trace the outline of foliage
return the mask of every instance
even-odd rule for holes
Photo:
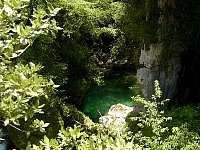
[[[128,64],[132,64],[129,66],[131,66],[135,69],[140,67],[139,60],[138,62],[139,59],[141,48],[144,49],[148,50],[149,46],[149,44],[154,43],[156,43],[158,40],[157,32],[159,24],[158,25],[159,13],[159,9],[157,4],[157,0],[139,0],[141,1],[135,0],[120,0],[123,4],[123,11],[122,16],[119,20],[117,24],[117,27],[120,32],[120,34],[118,34],[118,37],[111,48],[112,54],[112,58],[116,59],[117,60],[128,60]]]
[[[60,130],[60,131],[58,134],[58,138],[56,139],[49,139],[46,137],[44,137],[44,140],[40,141],[41,145],[39,146],[33,145],[32,148],[30,144],[27,148],[28,149],[38,149],[36,150],[44,149],[48,149],[52,148],[56,150],[63,149],[69,149],[69,150],[73,149],[77,149],[81,150],[84,149],[88,150],[97,149],[103,149],[114,150],[118,148],[119,149],[132,149],[133,145],[133,143],[129,142],[127,144],[126,139],[128,139],[129,138],[122,135],[118,135],[115,137],[113,137],[103,133],[93,134],[89,134],[83,130],[84,129],[79,126],[75,126],[72,128],[70,127],[64,130],[65,129]]]
[[[15,123],[13,124],[19,125],[19,119],[23,117],[25,121],[32,118],[35,113],[43,113],[41,109],[43,106],[42,97],[44,96],[47,98],[54,84],[53,83],[46,80],[40,76],[36,73],[40,68],[40,66],[36,66],[32,63],[29,63],[31,64],[25,66],[21,64],[18,64],[14,67],[8,66],[4,64],[1,64],[1,105],[0,105],[2,113],[1,112],[1,117],[5,118],[4,125],[6,126],[10,123]]]
[[[0,100],[1,120],[5,127],[12,128],[25,133],[29,136],[31,132],[37,131],[41,132],[45,132],[45,128],[50,124],[33,117],[37,114],[41,114],[43,113],[42,109],[46,101],[51,101],[47,98],[53,93],[53,89],[57,86],[50,80],[45,79],[45,78],[37,73],[42,67],[31,62],[28,62],[28,64],[15,63],[14,58],[16,58],[23,54],[39,35],[44,34],[48,34],[50,30],[52,33],[60,29],[56,26],[56,22],[53,18],[60,9],[58,8],[54,9],[50,9],[50,14],[41,9],[34,9],[31,15],[28,8],[29,4],[29,0],[5,0],[0,3],[0,70],[0,93],[1,102]],[[23,130],[22,127],[24,122],[29,124],[29,130]]]
[[[139,121],[137,125],[141,128],[135,133],[129,130],[122,132],[111,132],[110,130],[101,128],[105,130],[99,130],[95,133],[88,132],[84,126],[79,126],[69,127],[65,129],[60,130],[56,139],[48,139],[45,135],[43,140],[41,141],[39,146],[33,145],[28,145],[27,149],[38,149],[36,150],[45,149],[54,149],[58,150],[65,149],[87,149],[85,150],[99,149],[116,150],[114,149],[125,150],[150,149],[159,149],[163,150],[168,149],[189,149],[194,150],[199,149],[199,144],[198,142],[200,138],[198,134],[194,132],[189,132],[186,126],[176,127],[171,128],[171,132],[169,132],[169,128],[163,126],[163,123],[171,119],[171,117],[167,117],[163,116],[164,111],[160,111],[160,106],[164,104],[165,101],[158,101],[162,94],[159,87],[158,81],[155,81],[155,95],[151,96],[153,101],[147,101],[142,98],[138,96],[132,98],[136,101],[143,104],[147,111],[141,113],[141,116],[137,117],[133,117],[132,120]],[[149,130],[141,130],[145,128]]]
[[[117,54],[117,49],[120,49],[127,42],[118,26],[124,13],[124,6],[122,2],[114,2],[110,0],[97,1],[93,0],[62,0],[50,3],[46,1],[12,0],[0,0],[0,99],[1,122],[7,129],[10,135],[14,138],[22,140],[20,143],[14,143],[21,149],[59,149],[146,149],[198,149],[199,134],[191,131],[191,126],[182,125],[181,127],[171,126],[166,126],[165,122],[170,121],[171,117],[163,116],[162,105],[166,102],[160,100],[162,93],[156,80],[155,85],[155,95],[152,96],[152,101],[147,101],[139,96],[132,98],[137,102],[141,103],[146,110],[136,117],[132,117],[131,123],[137,125],[137,130],[130,129],[124,132],[116,133],[107,129],[103,125],[95,124],[83,114],[73,107],[67,106],[55,95],[54,88],[58,87],[50,78],[62,84],[61,90],[67,90],[68,94],[78,96],[75,100],[78,102],[92,80],[96,80],[99,84],[101,82],[102,68],[97,66],[96,62],[103,53],[113,52],[112,58]],[[136,23],[132,25],[136,26],[141,22],[142,28],[139,32],[140,37],[135,41],[129,41],[131,43],[136,43],[140,45],[142,40],[148,39],[156,30],[151,31],[148,25],[155,21],[152,17],[154,13],[152,8],[155,8],[154,1],[134,1],[131,6],[137,5],[141,9],[135,19]],[[60,28],[56,26],[56,19],[63,30],[56,33]],[[57,8],[54,9],[51,3],[55,6],[61,6],[63,9]],[[127,26],[124,30],[127,36],[129,31]],[[45,68],[34,63],[45,65]],[[71,126],[75,123],[79,125]],[[140,34],[145,32],[149,34]]]
[[[55,20],[50,20],[50,17],[54,16],[55,14],[59,9],[57,9],[48,15],[45,11],[41,10],[34,11],[31,18],[29,18],[29,12],[27,8],[29,3],[29,0],[22,1],[20,0],[7,0],[2,2],[1,3],[1,15],[0,19],[1,23],[0,25],[1,29],[0,31],[1,35],[1,58],[2,60],[7,59],[9,59],[17,57],[23,53],[27,48],[27,47],[31,45],[34,39],[40,34],[46,34],[49,28],[50,29],[57,29]],[[28,26],[28,22],[30,22],[29,24]]]
[[[137,103],[141,103],[145,109],[145,111],[140,113],[141,116],[137,117],[133,117],[132,119],[139,122],[139,125],[137,124],[141,129],[144,129],[144,132],[148,132],[149,130],[149,136],[159,136],[163,133],[166,132],[167,128],[164,128],[161,126],[164,121],[167,121],[171,119],[170,117],[165,117],[163,116],[164,112],[159,110],[162,105],[164,105],[164,102],[169,100],[159,101],[159,100],[161,97],[162,93],[160,89],[158,81],[155,81],[155,95],[152,95],[152,100],[150,101],[145,100],[145,99],[140,97],[140,96],[133,97],[133,98]],[[163,129],[161,130],[160,130],[161,128]]]
[[[123,41],[125,41],[122,47],[126,47],[125,53],[132,52],[132,55],[135,51],[136,55],[141,48],[148,50],[149,48],[149,44],[156,43],[164,43],[164,49],[162,57],[165,61],[174,56],[176,57],[188,52],[185,57],[192,52],[199,55],[198,47],[199,43],[198,41],[199,37],[199,6],[198,0],[191,1],[191,0],[176,0],[169,1],[145,0],[121,0],[124,4],[126,10],[120,25],[119,27],[124,34]]]
[[[63,39],[59,38],[59,42],[62,43],[62,48],[64,48],[63,54],[65,55],[69,66],[69,73],[68,75],[72,81],[71,76],[76,77],[76,80],[85,79],[86,82],[89,82],[93,80],[98,81],[102,76],[101,72],[105,71],[97,65],[98,61],[102,60],[102,56],[104,52],[109,54],[115,41],[120,33],[120,30],[116,27],[119,21],[123,14],[123,3],[119,2],[114,2],[110,0],[99,1],[74,0],[75,1],[64,0],[59,3],[64,8],[58,15],[57,20],[59,24],[63,29],[62,38]],[[80,74],[78,74],[76,68],[78,68]]]
[[[105,32],[115,35],[117,34],[117,29],[114,29],[115,25],[121,16],[120,14],[122,11],[122,7],[120,2],[113,2],[109,0],[99,1],[92,1],[90,2],[86,0],[75,0],[71,1],[65,0],[61,0],[60,3],[64,10],[62,18],[57,18],[60,19],[65,19],[59,23],[63,23],[64,33],[65,33],[69,36],[71,36],[71,32],[77,35],[81,33],[81,31],[86,33],[90,33],[92,36],[96,37],[102,33]],[[85,37],[88,38],[90,37]]]
[[[138,97],[134,97],[136,101],[142,103],[146,109],[146,111],[141,113],[141,117],[133,117],[133,120],[140,121],[137,125],[141,128],[140,129],[135,135],[135,139],[143,148],[148,149],[148,148],[153,149],[198,149],[199,147],[198,141],[200,137],[199,137],[198,133],[193,132],[189,132],[186,126],[182,125],[181,127],[177,127],[175,126],[170,129],[173,131],[169,132],[169,130],[168,125],[164,127],[163,123],[172,119],[171,117],[166,117],[163,115],[165,111],[160,111],[162,105],[169,100],[160,101],[160,99],[162,95],[162,93],[160,89],[158,81],[155,81],[155,95],[152,95],[152,101],[147,101],[142,98]]]
[[[59,96],[65,99],[68,98],[68,102],[71,102],[80,106],[80,102],[85,92],[91,83],[103,84],[102,79],[105,71],[104,66],[99,66],[98,63],[103,60],[102,55],[106,53],[109,60],[114,43],[119,44],[118,37],[121,33],[117,26],[124,12],[124,6],[122,2],[114,2],[110,0],[99,1],[77,0],[61,0],[45,2],[38,0],[32,2],[31,8],[48,8],[50,4],[56,7],[60,7],[61,9],[55,17],[58,25],[64,29],[56,33],[53,38],[49,35],[45,35],[40,36],[34,41],[33,46],[26,51],[18,61],[20,62],[27,63],[30,59],[35,63],[40,63],[45,67],[39,72],[44,76],[52,79],[57,84],[61,85],[58,90]]]
[[[199,106],[192,105],[189,105],[180,107],[176,108],[173,108],[165,113],[165,116],[172,116],[173,118],[174,119],[166,123],[169,128],[171,128],[175,126],[181,126],[182,124],[186,124],[188,129],[188,131],[195,132],[199,134],[200,132],[199,126],[200,108]]]
[[[133,39],[140,44],[146,44],[153,43],[157,41],[157,38],[156,33],[158,29],[158,19],[159,15],[158,5],[156,0],[144,0],[140,1],[136,0],[131,1],[127,0],[123,0],[123,1],[125,4],[126,8],[125,19],[122,20],[122,28],[125,33],[129,33],[129,37],[127,38]]]

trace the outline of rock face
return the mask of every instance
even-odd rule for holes
[[[126,106],[122,104],[115,104],[117,105],[112,105],[108,112],[109,113],[105,116],[103,116],[99,118],[99,122],[105,126],[106,128],[115,129],[113,130],[118,130],[118,131],[122,129],[123,129],[124,125],[125,127],[126,121],[126,117],[127,117],[129,113],[133,111],[133,108],[131,107]]]
[[[176,91],[178,76],[179,78],[179,74],[181,67],[181,63],[180,58],[172,58],[163,62],[161,59],[162,59],[162,55],[163,47],[161,43],[156,43],[158,44],[154,44],[150,45],[150,51],[142,50],[141,49],[141,53],[139,63],[144,66],[144,67],[137,70],[137,80],[141,88],[143,94],[146,99],[151,99],[152,94],[154,94],[154,81],[157,80],[159,81],[161,89],[163,93],[163,98],[172,98],[174,95]]]
[[[139,127],[137,126],[138,122],[136,121],[130,120],[131,117],[138,117],[140,116],[140,112],[144,112],[145,114],[145,109],[143,105],[141,104],[136,104],[132,107],[129,107],[119,103],[120,104],[112,105],[108,112],[106,116],[103,116],[99,118],[99,122],[107,129],[113,130],[118,132],[122,132],[126,130],[127,127],[132,129],[132,131],[138,131]]]

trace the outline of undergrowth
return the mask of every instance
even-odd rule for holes
[[[40,141],[40,145],[34,145],[28,144],[27,149],[41,150],[45,149],[46,150],[52,149],[59,150],[64,149],[89,150],[137,150],[141,149],[148,150],[164,150],[168,149],[173,150],[195,150],[200,149],[199,141],[200,139],[198,132],[199,130],[197,125],[198,121],[195,122],[195,125],[192,125],[192,119],[198,120],[198,113],[199,108],[191,109],[193,108],[189,106],[178,109],[172,111],[167,113],[169,115],[164,115],[164,111],[160,110],[164,104],[167,100],[162,101],[160,100],[162,93],[159,87],[158,81],[155,81],[155,95],[152,96],[152,100],[148,101],[140,97],[141,96],[132,97],[134,101],[143,105],[144,107],[144,111],[139,113],[141,114],[136,117],[131,117],[132,124],[136,123],[138,127],[137,132],[133,132],[130,128],[127,131],[114,133],[107,129],[101,130],[94,132],[88,132],[88,129],[84,128],[84,126],[80,126],[69,127],[65,129],[60,130],[56,139],[48,139],[45,135],[43,140]],[[100,128],[100,124],[96,124],[97,128],[101,129]],[[188,119],[187,115],[191,116]],[[176,118],[173,121],[172,117]]]

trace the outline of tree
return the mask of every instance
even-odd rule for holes
[[[37,37],[42,34],[48,34],[50,30],[52,33],[60,29],[56,26],[56,22],[53,18],[60,9],[56,8],[49,7],[47,12],[39,8],[35,9],[31,12],[29,8],[30,0],[4,0],[0,2],[0,100],[0,110],[1,112],[0,117],[4,127],[11,127],[16,129],[29,135],[33,131],[39,131],[44,132],[49,123],[44,123],[44,121],[38,119],[33,117],[37,114],[43,113],[42,108],[46,103],[51,101],[47,98],[53,91],[56,86],[52,80],[48,80],[42,76],[37,73],[42,67],[41,65],[36,65],[31,62],[26,63],[28,64],[16,63],[15,60],[16,58],[21,56],[32,44]],[[30,125],[26,131],[22,129],[24,123],[28,123]]]
[[[41,36],[35,40],[32,47],[25,53],[23,55],[19,61],[27,63],[30,59],[35,63],[41,63],[44,67],[40,73],[47,77],[52,79],[55,83],[61,85],[58,91],[58,95],[66,100],[66,102],[71,102],[74,104],[82,105],[81,102],[85,92],[92,83],[102,84],[103,73],[105,72],[105,65],[101,66],[99,64],[100,61],[106,62],[111,56],[112,51],[117,49],[115,45],[119,44],[118,39],[120,37],[121,33],[117,26],[123,14],[123,3],[119,2],[114,2],[110,0],[99,1],[91,0],[90,1],[84,0],[58,0],[49,2],[54,6],[62,8],[55,18],[59,26],[63,28],[53,38],[47,35],[45,36]],[[39,6],[43,8],[47,7],[49,4],[39,1],[34,1],[33,7]],[[102,57],[105,53],[109,57],[102,61]],[[38,48],[38,52],[34,50]]]

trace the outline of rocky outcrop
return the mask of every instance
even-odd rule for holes
[[[135,121],[133,121],[129,118],[134,117],[138,117],[140,116],[140,112],[145,112],[145,109],[143,105],[141,104],[136,104],[132,107],[127,106],[119,103],[120,104],[112,105],[108,112],[106,116],[101,116],[99,119],[99,123],[101,124],[107,129],[113,130],[119,132],[126,130],[127,127],[132,128],[134,127],[134,130],[137,130],[138,128],[137,123],[139,122]]]
[[[108,112],[106,116],[102,116],[99,118],[99,122],[104,125],[105,128],[114,130],[119,131],[123,130],[126,123],[126,118],[128,114],[132,111],[133,111],[133,108],[131,107],[126,106],[122,104],[115,104],[117,105],[112,105]]]
[[[176,91],[178,76],[179,78],[179,73],[181,68],[181,64],[180,58],[171,58],[167,60],[163,59],[163,47],[161,43],[156,43],[158,44],[154,44],[150,45],[150,49],[149,51],[143,50],[141,50],[140,61],[139,59],[140,64],[145,66],[137,70],[137,80],[141,88],[143,94],[146,99],[151,99],[152,94],[154,94],[154,81],[157,80],[159,81],[161,89],[163,93],[163,98],[172,98],[174,95]]]

